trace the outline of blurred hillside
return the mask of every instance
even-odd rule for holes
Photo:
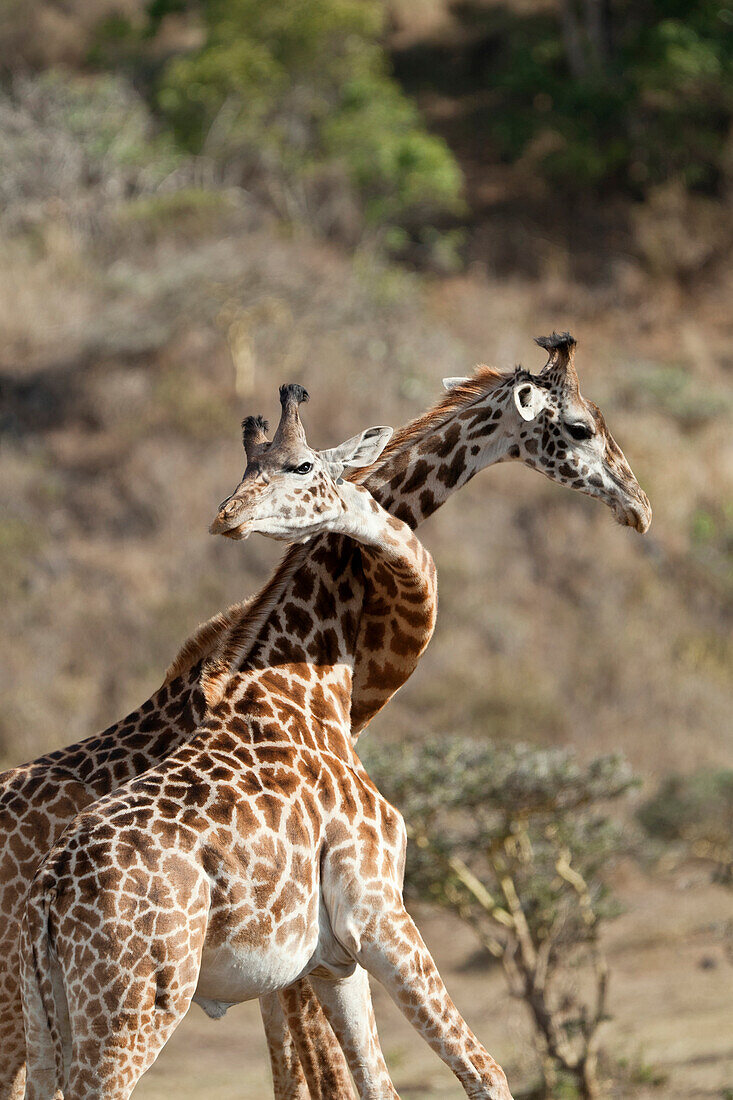
[[[634,268],[688,285],[717,280],[728,269],[732,230],[733,8],[710,0],[502,0],[394,0],[391,45],[397,76],[418,101],[435,132],[444,136],[464,170],[469,210],[468,256],[502,273],[534,275],[563,272],[581,280],[621,284]]]
[[[184,637],[205,617],[257,589],[281,553],[265,539],[238,545],[206,534],[209,521],[242,472],[238,422],[251,411],[273,416],[280,382],[302,381],[312,394],[304,419],[314,445],[329,446],[370,423],[402,423],[438,399],[441,376],[468,373],[477,362],[539,369],[545,358],[530,338],[557,328],[575,333],[583,392],[598,403],[654,506],[654,523],[646,538],[615,526],[608,510],[514,465],[483,473],[425,525],[423,535],[439,566],[441,610],[435,639],[413,678],[368,732],[372,741],[451,733],[576,746],[582,757],[622,749],[650,792],[664,773],[730,761],[733,505],[730,430],[733,329],[726,172],[688,179],[675,162],[644,184],[608,172],[570,184],[578,169],[539,164],[536,134],[512,152],[495,128],[525,94],[490,82],[511,63],[504,47],[519,31],[562,39],[555,5],[392,3],[382,31],[361,27],[360,66],[381,88],[392,155],[376,174],[356,171],[372,156],[379,123],[371,114],[364,143],[328,146],[321,111],[287,108],[308,136],[294,162],[285,141],[265,164],[252,162],[252,133],[238,144],[183,141],[177,104],[158,97],[168,62],[205,65],[205,17],[216,18],[219,5],[12,1],[0,13],[0,426],[2,433],[0,580],[5,625],[0,640],[0,762],[6,767],[102,728],[149,695]],[[710,1091],[665,1091],[664,1096],[723,1096],[722,995],[700,992],[709,1009]],[[674,896],[634,880],[636,905],[651,929],[656,906],[675,908]],[[721,47],[716,126],[726,127],[728,45]],[[670,927],[668,956],[652,965],[670,977],[677,932]],[[281,102],[274,93],[259,122],[271,126]],[[688,903],[684,937],[700,932]],[[728,165],[723,141],[705,154]],[[430,190],[431,164],[442,172],[439,193]],[[668,1034],[649,1039],[653,1051],[668,1050]],[[382,46],[389,47],[399,81],[393,82]],[[479,1006],[484,986],[474,975],[471,996]],[[453,156],[467,181],[461,199]],[[691,948],[688,978],[699,980]]]
[[[272,412],[278,382],[297,378],[313,392],[307,417],[314,440],[327,445],[373,420],[400,423],[438,398],[440,376],[468,372],[476,361],[541,366],[531,335],[569,326],[580,340],[579,361],[584,390],[600,403],[656,509],[652,532],[645,541],[614,527],[607,511],[518,468],[488,471],[437,515],[424,534],[439,561],[443,610],[437,636],[418,673],[377,725],[387,733],[446,729],[625,749],[644,770],[714,761],[723,753],[730,643],[729,393],[729,318],[717,315],[715,295],[685,296],[668,288],[638,298],[553,277],[537,283],[469,274],[429,281],[388,266],[365,247],[352,258],[282,223],[241,189],[201,184],[197,160],[180,157],[157,133],[141,99],[120,77],[84,78],[47,74],[17,78],[2,107],[4,242],[1,257],[4,514],[0,545],[7,630],[1,748],[7,763],[101,727],[149,691],[184,635],[202,618],[257,586],[278,554],[266,543],[234,547],[206,535],[208,518],[241,472],[237,422],[248,411]]]

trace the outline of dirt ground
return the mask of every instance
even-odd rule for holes
[[[733,1088],[733,1011],[731,958],[726,956],[726,925],[730,952],[731,897],[694,871],[649,880],[630,868],[617,885],[628,911],[613,924],[606,943],[612,967],[611,1018],[603,1033],[603,1045],[610,1055],[625,1058],[627,1067],[608,1093],[616,1099],[632,1096],[637,1100],[728,1099]],[[256,1002],[232,1009],[221,1022],[210,1021],[195,1005],[135,1094],[144,1100],[207,1096],[207,1100],[255,1100],[269,1095],[270,1083],[266,1049]],[[450,991],[466,1019],[506,1070],[517,1095],[531,1083],[532,1069],[522,1062],[529,1045],[527,1023],[522,1005],[508,996],[500,970],[477,959],[472,935],[454,921],[432,911],[419,909],[415,916]],[[403,1098],[457,1098],[465,1095],[455,1079],[406,1022],[382,988],[375,983],[373,992],[382,1043],[396,1087]]]

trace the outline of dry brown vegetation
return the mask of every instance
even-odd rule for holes
[[[370,741],[459,733],[575,746],[582,758],[622,749],[650,791],[664,773],[730,762],[733,504],[730,432],[733,321],[730,312],[731,272],[686,289],[628,259],[591,285],[572,278],[573,264],[554,241],[534,277],[491,275],[483,262],[452,278],[421,278],[383,265],[366,249],[351,258],[290,228],[287,232],[244,195],[202,187],[202,165],[178,164],[164,187],[107,160],[73,177],[77,145],[58,136],[52,151],[73,176],[67,192],[15,190],[7,157],[0,165],[0,387],[2,443],[0,570],[3,628],[0,640],[0,763],[6,767],[101,729],[150,694],[185,635],[201,620],[253,591],[267,576],[280,550],[264,540],[233,544],[206,534],[213,511],[242,473],[238,421],[249,412],[273,415],[280,381],[302,381],[313,396],[305,414],[310,439],[325,447],[372,422],[400,424],[438,398],[441,376],[468,373],[476,362],[539,368],[544,361],[531,336],[568,327],[579,340],[578,364],[584,392],[598,402],[655,508],[647,538],[615,526],[606,509],[514,465],[483,473],[426,525],[423,534],[440,570],[441,611],[435,638],[417,673],[367,733]],[[608,946],[613,970],[609,1048],[627,1064],[615,1087],[617,1097],[731,1097],[731,962],[723,947],[731,896],[688,869],[665,875],[628,868],[616,876],[629,913],[612,927]],[[138,1091],[141,1097],[200,1095],[262,1097],[267,1087],[264,1048],[252,1005],[218,1026],[192,1016]],[[421,924],[461,1008],[514,1077],[527,1085],[523,1009],[507,998],[498,975],[470,955],[476,945],[444,917],[422,913]],[[457,1086],[378,992],[376,1004],[396,1082],[404,1097],[458,1096]]]

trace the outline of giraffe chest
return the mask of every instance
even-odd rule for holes
[[[318,966],[340,976],[353,972],[354,961],[334,935],[328,901],[321,884],[319,851],[315,848],[295,861],[288,861],[286,868],[261,868],[261,875],[255,882],[254,893],[259,895],[259,904],[253,904],[252,888],[248,882],[242,893],[243,904],[238,908],[231,884],[214,884],[206,938],[203,949],[196,992],[193,999],[213,1018],[220,1018],[230,1006],[281,989]]]

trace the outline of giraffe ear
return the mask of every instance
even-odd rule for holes
[[[449,392],[462,385],[470,381],[470,377],[466,376],[452,376],[450,377],[443,378],[442,383],[445,390]]]
[[[336,478],[340,477],[345,468],[358,468],[370,466],[380,455],[393,433],[392,427],[378,426],[370,428],[346,441],[335,448],[320,452],[320,456],[329,469],[332,476]]]
[[[535,419],[547,404],[547,392],[530,381],[522,381],[515,385],[513,391],[514,402],[521,417],[528,422]]]

